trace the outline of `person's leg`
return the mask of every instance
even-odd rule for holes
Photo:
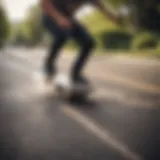
[[[50,49],[45,61],[45,70],[47,74],[47,76],[52,77],[56,72],[56,60],[60,52],[60,50],[63,46],[65,43],[65,39],[66,41],[65,37],[60,36],[56,36],[58,37],[55,37],[55,41],[54,39],[51,45]]]
[[[53,41],[50,49],[46,59],[45,62],[45,71],[47,75],[47,78],[50,80],[55,73],[56,71],[56,67],[55,62],[56,64],[56,59],[60,51],[60,50],[63,46],[68,38],[68,31],[66,30],[61,29],[50,17],[46,16],[44,18],[44,26],[49,32],[53,38]]]
[[[81,25],[77,23],[74,23],[73,34],[74,39],[77,41],[81,48],[80,52],[73,66],[71,75],[74,81],[82,82],[87,83],[87,81],[82,75],[83,68],[84,68],[86,63],[88,60],[92,50],[95,45],[95,43],[91,36],[90,35],[85,28]]]

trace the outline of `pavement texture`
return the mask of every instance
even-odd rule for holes
[[[56,98],[53,92],[52,87],[45,84],[42,77],[42,66],[45,55],[45,51],[40,49],[33,50],[19,49],[14,48],[0,53],[0,145],[0,160],[83,160],[158,160],[160,155],[159,151],[160,119],[160,62],[155,60],[150,60],[126,58],[121,58],[114,56],[96,56],[92,57],[86,67],[85,72],[94,87],[94,93],[90,102],[69,103]],[[58,65],[60,72],[67,72],[70,68],[75,56],[69,55],[62,55],[58,61]]]

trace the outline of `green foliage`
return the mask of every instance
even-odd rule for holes
[[[42,39],[44,35],[44,31],[41,22],[41,11],[39,7],[37,6],[32,6],[28,11],[28,15],[27,13],[26,17],[23,22],[13,25],[12,26],[12,41],[17,44],[22,44],[30,46],[34,46],[41,43]]]
[[[154,48],[156,47],[158,42],[157,43],[157,38],[152,34],[148,32],[143,32],[145,33],[140,33],[134,37],[133,41],[132,42],[132,48],[135,49],[147,49]]]
[[[94,12],[83,19],[82,18],[82,22],[89,28],[89,30],[93,36],[96,40],[97,44],[97,48],[110,49],[129,49],[131,41],[132,36],[128,33],[126,28],[124,27],[123,31],[122,29],[121,31],[120,27],[108,19],[101,13],[97,11],[94,11]]]
[[[139,30],[144,30],[144,29],[146,30],[147,29],[151,31],[156,31],[160,32],[160,20],[159,22],[160,17],[160,13],[158,8],[160,4],[159,1],[160,0],[135,0],[133,3],[135,9],[134,12],[136,18],[135,18],[137,23],[136,24]]]
[[[89,31],[94,35],[99,34],[101,32],[111,29],[117,29],[120,27],[118,26],[114,23],[112,22],[108,19],[101,13],[97,11],[94,11],[94,12],[87,16],[86,16],[81,20],[84,25],[88,27]]]
[[[35,45],[40,42],[43,36],[43,29],[41,23],[41,11],[39,7],[35,6],[34,5],[31,9],[30,7],[29,13],[21,27],[24,34],[24,35],[28,41],[30,45]]]
[[[112,31],[108,31],[101,33],[102,47],[105,49],[130,49],[130,45],[132,40],[132,35],[130,33],[119,30],[110,30]]]
[[[160,40],[157,45],[156,51],[159,55],[160,57]]]
[[[0,6],[0,48],[4,45],[9,35],[10,31],[10,27],[9,23],[8,18],[5,13],[4,8],[3,10],[2,6]]]

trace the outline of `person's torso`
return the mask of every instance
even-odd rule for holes
[[[53,3],[57,8],[58,9],[67,16],[72,16],[76,10],[84,4],[89,2],[89,0],[52,0]]]

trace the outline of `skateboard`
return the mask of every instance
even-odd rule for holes
[[[86,85],[78,83],[73,83],[69,77],[70,76],[68,76],[64,74],[60,74],[56,76],[54,82],[53,81],[54,87],[54,93],[60,98],[65,100],[74,101],[80,101],[87,100],[92,91],[92,89],[91,85]]]

